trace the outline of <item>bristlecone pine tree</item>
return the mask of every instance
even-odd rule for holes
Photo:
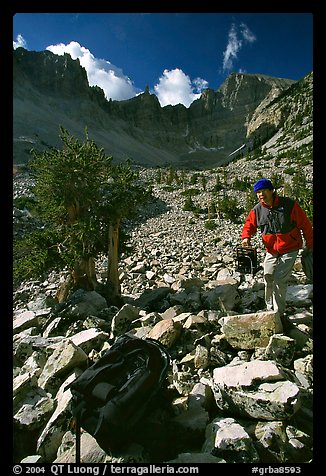
[[[106,295],[112,303],[117,302],[120,296],[120,287],[118,271],[121,220],[136,213],[138,206],[151,197],[151,191],[138,181],[138,174],[132,170],[129,161],[123,164],[113,165],[110,157],[90,139],[86,130],[86,140],[82,142],[68,133],[64,128],[60,127],[60,138],[63,144],[61,149],[51,149],[40,152],[33,149],[33,157],[28,164],[35,181],[34,192],[37,214],[44,224],[43,229],[38,229],[19,244],[21,253],[16,265],[20,270],[24,270],[23,278],[34,277],[52,269],[62,269],[67,265],[70,272],[69,277],[57,293],[59,303],[66,299],[72,289],[81,288],[94,291],[98,285],[95,267],[95,260],[102,251],[108,255],[108,267],[106,287]]]

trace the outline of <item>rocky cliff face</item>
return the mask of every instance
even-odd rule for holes
[[[14,72],[14,85],[17,83],[23,86],[22,75],[25,80],[29,82],[42,94],[53,96],[59,96],[60,98],[81,97],[87,98],[89,95],[89,86],[85,69],[80,66],[79,60],[73,60],[69,54],[65,54],[62,56],[55,55],[47,50],[40,53],[32,51],[28,51],[22,48],[18,48],[14,53],[13,74]]]
[[[256,109],[248,124],[247,131],[247,136],[251,136],[261,129],[271,126],[278,130],[283,124],[288,130],[294,126],[303,123],[312,127],[313,97],[313,73],[309,73],[302,81],[292,84],[285,94],[281,94],[273,87],[269,93]]]
[[[30,52],[18,47],[13,53],[14,81],[14,163],[23,163],[28,160],[31,147],[42,148],[49,146],[59,147],[59,125],[63,126],[72,134],[83,138],[86,126],[93,139],[118,161],[128,157],[140,165],[151,166],[172,164],[177,167],[194,168],[207,168],[227,163],[231,153],[242,145],[252,143],[253,137],[269,138],[277,132],[293,114],[309,115],[312,122],[312,107],[306,108],[307,100],[312,98],[312,73],[299,82],[256,74],[231,74],[218,90],[206,89],[198,100],[194,101],[188,109],[181,105],[161,107],[156,96],[149,93],[148,88],[143,94],[125,101],[107,101],[99,87],[89,87],[85,70],[80,65],[78,60],[72,60],[70,55],[58,56],[48,52]],[[301,85],[307,82],[311,85],[310,89]]]

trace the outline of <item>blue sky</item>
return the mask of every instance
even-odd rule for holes
[[[73,59],[79,58],[87,73],[90,85],[98,85],[104,90],[106,97],[118,100],[128,99],[144,91],[147,84],[151,93],[156,94],[162,106],[181,103],[187,107],[200,96],[201,91],[208,87],[216,91],[231,72],[259,74],[298,80],[313,70],[313,13],[205,13],[16,13],[13,18],[13,48],[20,46],[32,51],[49,50],[57,54],[70,53]]]

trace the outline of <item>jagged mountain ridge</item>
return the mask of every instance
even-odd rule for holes
[[[161,107],[157,97],[146,91],[134,98],[122,101],[106,100],[101,88],[89,86],[85,69],[81,67],[78,60],[74,60],[67,54],[59,56],[48,51],[30,52],[20,47],[13,51],[14,107],[14,163],[24,163],[29,159],[31,146],[40,149],[49,146],[59,147],[59,124],[73,134],[83,139],[86,126],[91,137],[119,162],[128,156],[135,163],[144,166],[151,166],[172,164],[176,167],[196,168],[208,168],[227,163],[231,153],[243,144],[252,142],[257,135],[267,140],[284,126],[288,111],[285,107],[278,109],[278,97],[289,103],[286,97],[297,84],[305,81],[308,76],[297,82],[292,80],[261,75],[232,73],[217,91],[206,89],[199,98],[187,108],[182,105]],[[295,100],[300,111],[305,107],[306,101]],[[271,110],[273,114],[272,124],[270,114]],[[273,110],[269,108],[270,104],[274,106]]]

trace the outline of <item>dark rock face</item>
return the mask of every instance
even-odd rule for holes
[[[263,75],[232,73],[217,91],[210,89],[204,90],[200,98],[192,103],[188,109],[182,105],[161,107],[157,97],[149,93],[148,89],[142,94],[129,100],[119,101],[107,101],[102,90],[97,87],[89,87],[85,69],[81,67],[78,60],[72,60],[69,54],[59,56],[47,51],[39,52],[31,52],[19,48],[13,51],[14,83],[14,163],[23,163],[29,160],[31,144],[38,149],[48,146],[60,147],[59,134],[59,125],[64,127],[72,134],[84,139],[84,131],[87,126],[91,138],[93,139],[118,161],[128,157],[136,163],[146,166],[171,164],[178,167],[208,168],[227,163],[229,154],[242,145],[248,142],[248,125],[255,112],[264,101],[268,103],[286,92],[295,81]]]
[[[19,80],[21,73],[40,93],[52,96],[57,96],[61,98],[69,98],[73,96],[89,97],[89,87],[85,69],[80,66],[79,60],[73,60],[69,54],[65,54],[61,56],[56,55],[49,51],[44,51],[40,53],[34,51],[30,52],[22,48],[18,48],[14,53],[13,75],[14,83]]]

